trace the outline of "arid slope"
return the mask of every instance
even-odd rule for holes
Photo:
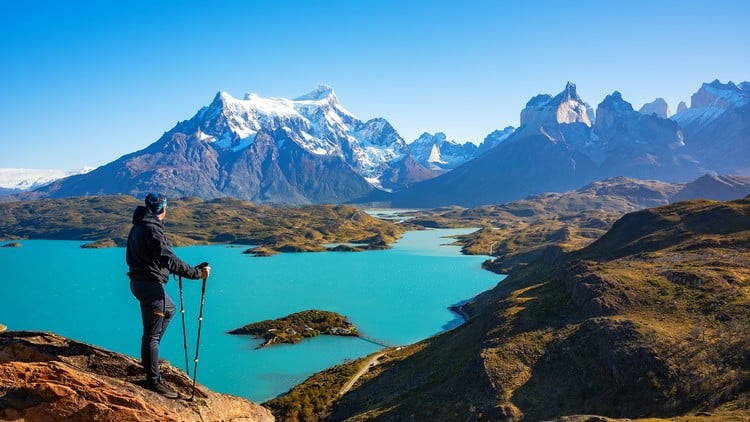
[[[630,213],[615,223],[609,232],[583,250],[546,255],[516,270],[498,286],[465,307],[474,316],[461,327],[404,349],[390,352],[333,406],[332,420],[540,420],[587,414],[618,418],[706,418],[718,421],[750,417],[750,241],[750,198],[731,202],[691,201]]]

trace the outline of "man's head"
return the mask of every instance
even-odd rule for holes
[[[148,193],[145,199],[145,206],[150,210],[157,216],[162,214],[166,211],[167,207],[167,199],[164,195],[156,193]]]

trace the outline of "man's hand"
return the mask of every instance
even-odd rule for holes
[[[205,279],[204,280],[208,278],[210,274],[210,266],[208,262],[204,262],[195,267],[201,269],[201,279]]]

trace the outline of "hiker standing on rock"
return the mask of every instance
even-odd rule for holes
[[[164,290],[163,284],[167,283],[170,273],[191,279],[206,279],[210,272],[210,267],[191,267],[175,255],[167,241],[164,231],[163,220],[166,214],[167,206],[167,198],[160,194],[149,193],[145,199],[145,206],[138,206],[133,213],[132,226],[127,240],[126,261],[129,268],[130,290],[140,303],[143,331],[141,342],[141,360],[146,373],[147,387],[170,399],[180,396],[162,381],[159,369],[159,348],[160,342],[176,309],[174,303]]]

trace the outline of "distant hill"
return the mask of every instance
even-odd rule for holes
[[[363,249],[385,249],[402,235],[403,229],[391,222],[375,218],[352,206],[336,205],[322,205],[302,207],[282,208],[255,205],[246,201],[225,198],[206,201],[196,198],[180,198],[171,201],[165,225],[169,240],[176,245],[219,243],[231,243],[257,246],[251,252],[266,255],[281,251],[324,251],[326,243],[364,243]],[[88,241],[90,247],[124,246],[131,226],[133,210],[143,202],[128,195],[111,196],[88,196],[6,203],[0,203],[0,239],[55,239]]]
[[[738,199],[750,195],[750,177],[736,176],[729,175],[725,176],[715,175],[706,175],[685,185],[681,190],[671,197],[672,202],[691,199],[698,199],[729,200]]]

